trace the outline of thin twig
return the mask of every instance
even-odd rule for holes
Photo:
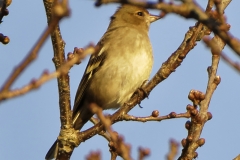
[[[169,114],[164,116],[154,117],[155,116],[139,117],[133,116],[126,114],[125,114],[118,120],[133,121],[143,122],[154,121],[160,121],[168,119],[177,118],[190,118],[190,114],[189,112],[177,114],[173,112]]]
[[[150,155],[150,149],[146,148],[139,147],[138,151],[139,155],[138,160],[144,160],[144,158]]]
[[[103,130],[99,133],[98,134],[103,137],[109,142],[111,141],[111,138],[109,134],[107,134],[105,130]],[[98,124],[100,122],[99,119],[93,117],[89,120],[95,125]]]
[[[55,71],[51,73],[48,73],[48,71],[44,71],[40,77],[39,79],[33,80],[28,84],[19,89],[11,90],[3,92],[0,92],[0,101],[1,101],[15,97],[25,94],[33,90],[38,88],[43,84],[52,79],[55,78],[59,77],[61,75],[68,73],[69,69],[80,60],[84,59],[88,54],[94,53],[95,49],[92,45],[90,45],[86,47],[81,54],[76,54],[69,60]]]
[[[109,118],[110,117],[105,117],[102,112],[102,108],[101,108],[94,103],[93,102],[90,106],[92,112],[96,114],[103,125],[105,129],[109,134],[111,138],[111,140],[109,144],[110,149],[111,153],[114,152],[118,155],[120,156],[125,160],[132,160],[131,156],[130,155],[130,146],[126,144],[123,140],[123,138],[118,135],[118,133],[113,131],[111,125],[112,122],[111,121]]]
[[[174,141],[176,140],[171,139],[170,142],[170,148],[169,152],[166,156],[166,160],[174,160],[178,153],[179,146],[178,142]]]
[[[240,73],[240,63],[238,62],[236,62],[230,59],[225,53],[221,53],[221,57],[228,65],[232,67],[239,73]]]
[[[48,37],[51,32],[52,34],[52,32],[55,28],[59,22],[66,14],[61,14],[63,15],[58,15],[53,18],[50,22],[48,26],[40,37],[39,39],[33,47],[28,54],[22,61],[19,65],[15,67],[15,68],[12,72],[8,78],[5,82],[3,86],[0,91],[2,92],[7,91],[9,90],[11,86],[16,80],[19,76],[27,67],[30,64],[37,58],[38,54],[39,51],[42,46]]]

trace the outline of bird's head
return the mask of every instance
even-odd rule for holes
[[[119,8],[111,18],[111,22],[115,24],[117,26],[130,26],[144,29],[148,31],[149,29],[150,23],[151,23],[161,18],[158,16],[149,14],[149,12],[144,8],[132,5],[126,4],[124,4]]]

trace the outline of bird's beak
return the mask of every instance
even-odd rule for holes
[[[160,16],[152,15],[150,13],[150,23],[154,22],[160,19],[161,17]]]

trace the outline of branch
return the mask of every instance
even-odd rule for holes
[[[139,147],[138,151],[139,153],[139,155],[138,160],[144,160],[144,158],[150,155],[150,149],[146,148]]]
[[[97,151],[95,152],[91,152],[87,155],[85,159],[88,160],[101,160],[101,152]]]
[[[103,125],[105,129],[108,133],[111,139],[111,140],[109,143],[110,151],[113,156],[117,155],[121,156],[124,160],[132,160],[131,156],[130,155],[130,145],[127,145],[124,141],[123,137],[119,136],[118,133],[113,131],[111,127],[111,121],[109,117],[105,117],[102,112],[102,108],[93,103],[89,106],[92,112],[97,115],[100,121]]]
[[[28,54],[22,61],[19,65],[15,67],[15,68],[5,82],[3,86],[0,91],[1,92],[5,92],[9,90],[12,85],[23,71],[37,58],[38,54],[39,51],[42,46],[46,40],[48,36],[55,28],[58,23],[66,14],[60,14],[56,12],[53,13],[56,15],[55,18],[53,18],[49,24],[49,25],[45,30],[39,39],[33,47]]]
[[[99,133],[98,134],[103,137],[109,142],[111,141],[111,137],[107,134],[105,130],[103,130]],[[89,120],[95,125],[99,123],[99,119],[93,117]]]
[[[75,131],[72,126],[72,116],[70,100],[70,96],[69,77],[67,73],[59,76],[57,80],[58,84],[59,101],[60,115],[61,125],[61,129],[60,133],[58,137],[59,146],[59,154],[57,154],[57,159],[68,159],[70,156],[72,152],[67,152],[67,150],[71,150],[71,146],[73,145],[71,141],[71,139],[67,139],[66,137],[74,138],[73,134],[74,136]],[[57,23],[56,27],[52,33],[51,36],[52,43],[54,52],[54,56],[53,61],[55,65],[56,70],[62,66],[65,62],[65,52],[64,50],[65,44],[62,38],[59,26]],[[47,16],[48,23],[54,19],[55,19],[55,17],[53,13],[56,12],[60,14],[63,13],[69,15],[70,11],[68,7],[68,0],[43,0]]]
[[[20,96],[29,92],[40,87],[41,85],[54,78],[60,77],[62,75],[67,74],[71,67],[75,64],[79,63],[79,61],[83,59],[89,54],[93,53],[95,50],[95,49],[91,43],[90,45],[83,49],[81,49],[82,51],[73,55],[71,55],[72,57],[60,67],[55,71],[51,73],[48,73],[48,71],[44,71],[40,77],[39,79],[34,79],[28,84],[19,89],[11,90],[0,93],[0,101],[1,101],[15,97]]]
[[[236,62],[230,59],[226,54],[222,53],[220,54],[222,55],[220,55],[223,60],[230,66],[234,68],[239,74],[240,72],[240,63],[238,62]]]
[[[126,114],[122,115],[121,118],[118,119],[118,121],[123,121],[121,120],[130,121],[146,122],[151,121],[160,121],[168,119],[177,118],[190,118],[190,112],[183,113],[177,114],[175,112],[171,112],[170,114],[163,116],[157,116],[159,115],[154,113],[157,111],[153,111],[152,115],[151,116],[143,117],[137,117]]]
[[[181,156],[178,158],[179,160],[192,159],[197,157],[198,156],[197,152],[195,152],[197,148],[205,144],[205,139],[200,137],[205,123],[212,118],[212,115],[208,110],[211,99],[214,92],[221,80],[219,76],[216,75],[221,51],[224,47],[225,45],[225,41],[223,41],[220,37],[216,36],[211,40],[205,38],[204,41],[210,48],[211,46],[212,58],[212,63],[210,67],[208,67],[208,71],[209,77],[207,88],[205,94],[200,93],[202,92],[191,91],[189,95],[189,99],[193,101],[194,105],[196,109],[198,104],[200,108],[199,113],[197,111],[196,115],[191,117],[191,123],[189,120],[186,124],[186,128],[188,129],[188,134],[187,138],[182,140],[182,144],[183,148]],[[215,4],[219,13],[223,13],[224,8],[225,10],[224,2],[226,1],[222,1],[221,4]]]
[[[175,13],[180,15],[186,18],[193,18],[205,25],[217,35],[230,47],[234,50],[237,55],[240,56],[240,41],[237,39],[230,33],[223,29],[222,25],[219,20],[218,22],[213,18],[204,12],[197,3],[193,0],[187,0],[181,1],[184,3],[179,5],[175,5],[171,3],[165,3],[161,1],[156,3],[152,2],[148,2],[133,0],[97,0],[96,5],[97,6],[99,6],[103,4],[112,3],[120,3],[124,4],[124,3],[136,5],[147,8],[154,9],[162,10],[164,15],[167,13]],[[222,0],[223,7],[223,11],[231,1],[231,0]]]
[[[179,145],[177,141],[176,143],[176,141],[172,139],[171,141],[170,139],[170,150],[168,154],[166,155],[166,159],[169,160],[174,160],[178,153]]]

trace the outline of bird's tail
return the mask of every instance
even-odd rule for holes
[[[51,160],[56,158],[57,157],[58,149],[58,141],[56,140],[47,153],[45,157],[46,160]]]

